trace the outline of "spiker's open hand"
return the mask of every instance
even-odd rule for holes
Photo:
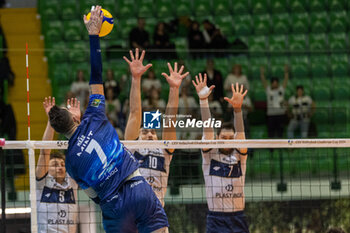
[[[91,12],[90,18],[88,21],[86,15],[83,16],[84,23],[88,31],[89,35],[99,35],[101,27],[102,27],[103,17],[104,15],[102,11],[101,12],[102,7],[98,5],[95,8],[93,5]]]

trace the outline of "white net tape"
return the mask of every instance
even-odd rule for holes
[[[162,140],[152,141],[130,141],[121,141],[127,149],[150,148],[160,148],[164,149],[168,148],[179,149],[214,148],[328,148],[343,148],[350,147],[350,139],[286,139],[266,140],[263,139],[259,140],[172,140],[166,141]],[[6,141],[2,149],[30,149],[28,148],[37,149],[67,149],[68,145],[68,141]]]

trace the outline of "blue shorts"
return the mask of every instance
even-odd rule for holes
[[[115,196],[108,201],[101,203],[101,207],[103,219],[103,224],[104,228],[107,233],[148,233],[169,226],[167,217],[163,208],[160,202],[154,193],[150,185],[145,180],[142,176],[137,176],[125,182],[121,188],[117,191]]]
[[[231,213],[219,212],[215,212],[209,211],[207,215],[207,233],[219,233],[217,232],[224,233],[249,233],[249,228],[247,222],[246,217],[243,211],[239,211]]]

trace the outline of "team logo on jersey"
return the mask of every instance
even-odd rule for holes
[[[229,156],[226,156],[222,157],[222,161],[225,162],[232,164],[236,164],[238,162],[236,157],[233,155]]]
[[[101,101],[100,99],[94,99],[91,104],[91,106],[96,107],[98,107],[100,105]]]
[[[233,191],[233,186],[234,185],[230,184],[226,186],[225,187],[226,191]]]
[[[161,114],[158,109],[157,111],[146,112],[145,111],[143,116],[144,120],[143,128],[148,129],[159,129],[161,126],[161,122],[160,118]]]

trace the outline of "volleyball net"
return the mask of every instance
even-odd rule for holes
[[[170,166],[169,176],[165,200],[165,210],[168,216],[170,225],[170,232],[205,232],[206,215],[208,210],[207,198],[218,198],[224,202],[235,197],[229,194],[237,187],[219,184],[211,184],[221,188],[220,192],[208,195],[202,168],[204,164],[201,149],[206,148],[249,148],[246,163],[246,169],[244,193],[245,199],[245,212],[248,217],[251,232],[269,232],[271,228],[278,232],[301,229],[305,230],[324,231],[331,226],[339,226],[348,231],[350,227],[348,215],[350,211],[350,139],[293,139],[263,140],[213,140],[139,141],[122,141],[126,148],[137,150],[148,148],[153,149],[175,149]],[[1,179],[2,214],[5,210],[2,221],[6,221],[7,233],[13,227],[31,228],[32,232],[43,223],[36,214],[47,214],[47,218],[53,214],[58,215],[73,214],[68,212],[63,212],[48,206],[44,209],[37,207],[37,201],[45,198],[35,177],[35,163],[41,149],[66,150],[68,145],[68,141],[6,141],[1,148],[2,168]],[[102,218],[99,208],[77,187],[76,201],[79,207],[77,211],[77,221],[80,232],[103,232]],[[20,159],[29,159],[29,168],[18,165]],[[52,226],[63,224],[58,222],[52,222]],[[68,197],[63,195],[63,199]]]

